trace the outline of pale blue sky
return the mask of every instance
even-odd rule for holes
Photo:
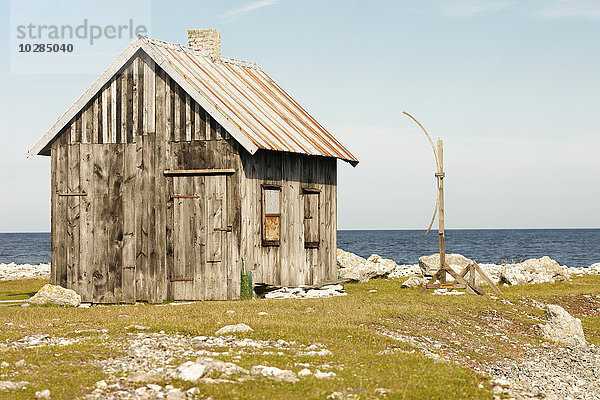
[[[256,62],[362,160],[357,168],[339,163],[339,229],[425,229],[432,214],[435,193],[434,166],[428,143],[415,124],[401,114],[404,109],[419,118],[434,137],[443,137],[446,147],[446,220],[448,228],[571,227],[600,227],[600,213],[596,207],[600,198],[600,51],[600,0],[374,1],[301,1],[297,0],[201,1],[151,1],[151,37],[185,44],[187,28],[220,28],[223,55]],[[2,0],[0,47],[1,120],[0,145],[0,231],[49,231],[49,158],[25,159],[25,153],[125,46],[103,46],[103,60],[80,74],[9,74],[9,1]],[[66,8],[59,11],[66,19],[79,17]],[[41,17],[32,3],[32,19]]]

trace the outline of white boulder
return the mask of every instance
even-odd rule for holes
[[[64,288],[58,285],[46,284],[32,297],[27,301],[31,304],[39,305],[52,304],[63,306],[77,307],[81,302],[81,296],[77,294],[74,290]]]
[[[569,279],[569,273],[566,267],[560,265],[554,260],[547,256],[537,259],[529,259],[521,263],[515,264],[507,264],[502,270],[499,282],[511,285],[518,285],[544,283],[564,282]]]
[[[337,252],[337,262],[339,275],[343,278],[363,283],[373,278],[382,277],[386,277],[393,272],[397,265],[393,260],[384,259],[377,255],[373,255],[367,260],[355,254],[338,249]]]
[[[581,320],[572,316],[565,310],[561,307],[557,305],[548,305],[545,307],[546,321],[545,325],[539,325],[542,333],[542,337],[556,343],[568,346],[584,346],[587,344],[582,327]]]
[[[428,282],[428,279],[423,277],[413,276],[403,282],[401,286],[403,288],[415,288],[420,287],[424,285]]]
[[[241,323],[240,324],[230,325],[225,326],[216,331],[215,335],[218,336],[228,335],[238,333],[244,333],[253,332],[253,329],[249,326],[245,324]]]

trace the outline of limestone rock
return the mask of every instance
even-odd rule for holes
[[[274,367],[270,367],[261,365],[257,365],[252,367],[250,371],[251,375],[261,376],[278,381],[289,382],[293,383],[299,381],[295,373],[289,370],[282,370],[278,368]]]
[[[253,329],[249,326],[245,324],[241,323],[240,324],[232,325],[228,325],[223,327],[218,330],[215,334],[217,336],[229,335],[237,333],[242,333],[253,332]]]
[[[303,377],[309,376],[313,374],[312,373],[309,368],[304,368],[298,372],[298,376]]]
[[[568,346],[584,346],[587,344],[582,327],[581,320],[572,316],[565,310],[561,307],[557,305],[548,305],[545,307],[546,321],[546,325],[539,325],[543,338]]]
[[[402,265],[397,265],[395,269],[388,275],[388,278],[395,279],[401,278],[408,277],[421,274],[421,270],[418,264],[410,265],[400,264]]]
[[[428,282],[428,278],[413,276],[404,281],[401,286],[403,288],[415,288],[420,287],[424,285]]]
[[[235,374],[239,375],[243,374],[247,375],[249,371],[233,363],[226,362],[208,357],[198,357],[195,362],[189,361],[182,364],[177,368],[174,377],[192,382],[198,382],[207,379],[218,378],[216,379],[225,378]]]
[[[170,389],[167,393],[166,399],[169,400],[183,400],[187,399],[187,396],[185,392],[180,389],[176,388],[172,388],[174,389]]]
[[[557,282],[563,282],[569,279],[569,273],[566,267],[561,266],[555,261],[547,256],[537,259],[529,259],[521,263],[515,264],[511,264],[504,266],[500,278],[500,282],[513,285],[535,284],[548,282],[552,283]]]
[[[0,381],[0,391],[11,391],[23,389],[30,384],[28,383],[30,382],[22,381],[17,382],[7,381]]]
[[[389,259],[385,259],[380,256],[376,254],[373,254],[366,260],[377,265],[378,269],[385,275],[389,275],[391,273],[396,269],[398,265],[393,260]]]
[[[232,375],[239,374],[248,374],[249,371],[235,364],[230,362],[226,362],[208,357],[198,357],[194,363],[204,365],[206,368],[205,376],[220,377],[228,377]]]
[[[27,301],[31,304],[39,305],[50,304],[65,306],[77,307],[81,302],[81,296],[77,294],[74,290],[64,288],[58,285],[46,284],[32,297]]]
[[[431,277],[439,270],[440,266],[440,257],[439,253],[438,253],[427,256],[423,256],[419,258],[419,266],[421,270],[423,276]],[[467,258],[460,254],[446,254],[446,264],[453,270],[458,273],[462,272],[463,268],[474,261]]]
[[[143,383],[159,380],[158,376],[141,371],[134,371],[129,374],[127,378],[128,383],[129,382],[136,383],[140,383],[145,382]],[[98,388],[98,385],[99,381],[98,383],[96,384]]]
[[[377,255],[373,255],[367,260],[355,254],[338,249],[337,253],[338,275],[343,278],[363,283],[373,278],[382,277],[386,277],[393,271],[397,264],[391,260],[386,260]]]
[[[205,375],[207,369],[206,365],[200,364],[195,363],[191,361],[188,361],[181,365],[177,369],[177,378],[188,381],[192,382],[196,382]]]
[[[314,373],[314,377],[318,379],[329,379],[334,377],[337,375],[333,372],[323,372],[317,369]]]
[[[44,390],[35,392],[35,398],[38,399],[50,399],[51,397],[51,392],[47,389]]]

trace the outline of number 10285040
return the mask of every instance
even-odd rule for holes
[[[31,44],[27,43],[25,44],[19,44],[19,52],[22,53],[69,53],[73,51],[73,44],[57,44],[35,43]]]

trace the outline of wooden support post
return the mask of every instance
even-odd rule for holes
[[[444,179],[443,160],[443,141],[438,138],[437,145],[437,173],[435,174],[438,184],[438,216],[439,226],[438,230],[439,236],[440,258],[440,270],[444,271],[446,266],[445,257],[444,214],[444,184],[443,177]],[[440,284],[446,284],[446,273],[442,272],[440,275]]]

